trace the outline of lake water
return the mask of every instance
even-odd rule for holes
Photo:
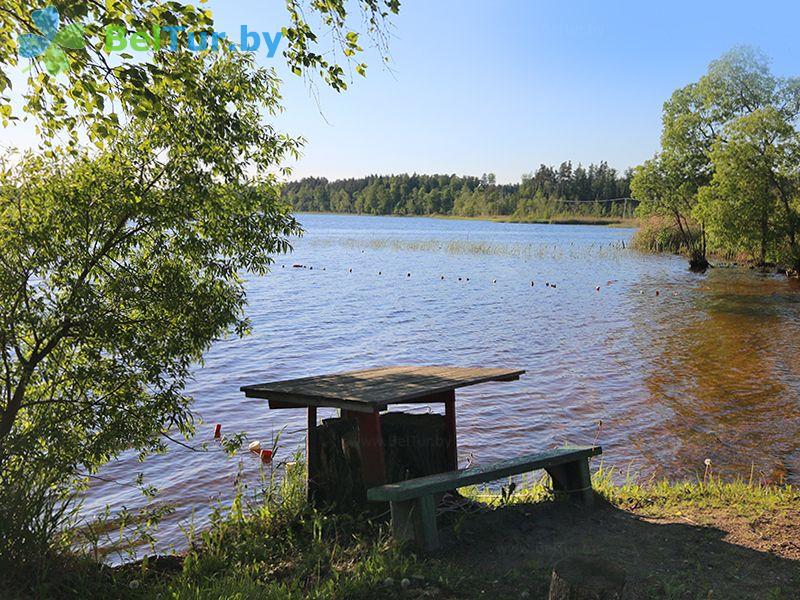
[[[244,431],[265,443],[283,430],[277,459],[287,460],[304,442],[304,411],[269,411],[265,401],[245,399],[238,387],[264,381],[394,364],[447,364],[522,368],[528,371],[518,382],[486,384],[458,391],[457,408],[460,462],[484,463],[512,455],[571,443],[603,445],[605,464],[642,474],[679,479],[702,474],[707,457],[716,473],[769,480],[800,483],[800,286],[798,282],[738,269],[714,269],[704,276],[688,272],[683,258],[641,255],[625,248],[634,230],[591,226],[535,225],[430,219],[303,214],[299,218],[307,232],[290,255],[279,257],[271,275],[248,281],[252,336],[216,343],[190,388],[203,421],[194,444],[211,439],[215,422],[222,424],[223,434]],[[105,479],[128,481],[138,472],[160,490],[156,501],[175,503],[179,508],[159,529],[160,550],[184,545],[180,527],[193,517],[196,527],[206,523],[211,502],[230,498],[240,461],[245,478],[257,478],[262,463],[249,453],[231,460],[212,442],[209,452],[192,452],[181,447],[139,463],[134,456],[125,456],[100,472]],[[146,503],[136,489],[98,480],[94,482],[83,506],[89,515],[104,506],[136,508]],[[293,268],[295,262],[312,268]]]

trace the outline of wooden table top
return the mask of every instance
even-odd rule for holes
[[[384,409],[391,404],[422,402],[430,402],[432,396],[467,386],[492,381],[515,381],[526,371],[500,368],[459,367],[449,366],[393,366],[317,376],[245,386],[241,388],[247,397],[269,399],[273,408],[316,406],[340,408],[362,412],[373,412]]]

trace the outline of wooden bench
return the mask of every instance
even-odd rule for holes
[[[551,477],[554,489],[568,493],[571,498],[581,500],[588,506],[594,502],[588,463],[589,457],[601,454],[602,450],[599,446],[562,448],[501,461],[494,464],[446,472],[375,487],[368,490],[367,496],[370,501],[390,502],[393,536],[400,541],[415,540],[419,548],[425,551],[433,551],[440,545],[436,523],[436,505],[433,495],[459,488],[491,481],[544,468]]]

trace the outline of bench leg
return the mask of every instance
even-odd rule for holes
[[[425,552],[431,552],[439,547],[439,537],[436,523],[435,502],[432,494],[417,499],[390,503],[393,536],[397,541],[402,542],[414,540],[418,548]]]
[[[593,506],[594,496],[592,489],[588,460],[585,458],[574,462],[547,468],[546,470],[552,479],[554,490],[567,492],[571,499],[581,500],[587,506]]]
[[[396,541],[401,542],[412,541],[415,537],[415,530],[413,518],[413,501],[399,501],[390,503],[391,515],[392,534]]]
[[[439,546],[439,539],[436,521],[436,504],[432,495],[428,495],[417,499],[414,506],[418,509],[418,532],[417,539],[418,545],[426,552],[430,552],[436,550]]]

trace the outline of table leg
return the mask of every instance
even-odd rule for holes
[[[316,429],[317,423],[317,408],[309,406],[307,410],[307,436],[306,445],[307,489],[308,499],[313,502],[317,486],[317,479],[319,471],[319,450],[318,437]]]
[[[445,401],[445,433],[447,441],[447,450],[449,466],[451,470],[458,470],[458,464],[456,425],[455,400],[455,391],[450,391]]]
[[[357,413],[359,440],[360,454],[362,465],[362,474],[365,486],[369,488],[386,483],[386,473],[384,449],[380,421],[380,415],[377,411],[373,413]]]

